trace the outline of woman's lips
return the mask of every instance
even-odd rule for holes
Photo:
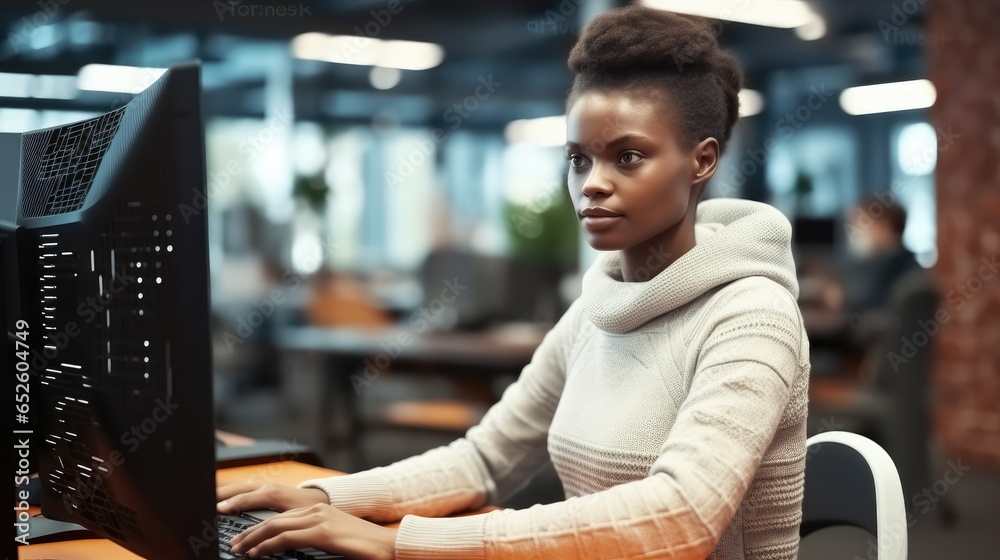
[[[582,218],[582,224],[588,231],[599,231],[607,229],[614,226],[623,216],[619,215],[614,216],[586,216]]]

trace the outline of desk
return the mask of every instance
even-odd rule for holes
[[[431,363],[476,368],[519,369],[528,363],[534,351],[549,328],[532,325],[517,325],[472,332],[466,331],[425,332],[401,327],[372,330],[337,328],[295,327],[279,329],[276,335],[277,347],[288,350],[314,351],[356,358],[367,358],[383,353],[394,363]]]
[[[825,309],[817,306],[800,306],[805,328],[810,339],[835,339],[842,338],[846,329],[850,326],[850,316],[844,312]]]
[[[456,373],[463,376],[517,373],[528,363],[550,326],[513,325],[480,331],[419,332],[405,327],[393,327],[379,330],[337,329],[309,327],[283,328],[276,332],[276,345],[283,351],[318,353],[323,359],[319,416],[319,432],[324,441],[336,446],[355,447],[360,434],[360,415],[357,398],[364,384],[377,381],[377,376],[398,366],[417,366],[434,368],[436,372]],[[349,417],[342,423],[341,436],[329,432],[337,395],[342,398]],[[362,384],[355,387],[355,380]]]
[[[142,560],[142,558],[107,540],[92,539],[32,545],[18,548],[20,560]],[[217,471],[217,483],[221,485],[240,481],[257,480],[294,486],[304,480],[311,478],[342,475],[343,473],[311,465],[289,461],[266,464],[228,468]],[[458,516],[471,515],[492,511],[496,507],[488,507],[480,510],[458,514]],[[391,523],[387,527],[397,527],[399,523]]]

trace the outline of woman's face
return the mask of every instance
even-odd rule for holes
[[[588,242],[594,249],[606,251],[627,249],[648,240],[679,223],[688,211],[690,199],[696,191],[691,185],[703,182],[712,174],[701,176],[703,162],[696,152],[704,142],[692,151],[683,148],[667,101],[615,92],[586,92],[574,103],[567,116],[567,136],[566,153],[569,160],[568,189]]]

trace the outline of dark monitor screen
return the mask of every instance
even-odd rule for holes
[[[836,231],[837,221],[832,218],[797,217],[793,221],[793,244],[800,246],[813,247],[833,247],[837,239]]]
[[[34,381],[29,410],[37,425],[37,454],[42,487],[42,513],[48,518],[78,523],[148,559],[218,558],[217,539],[204,528],[215,526],[214,452],[209,317],[208,256],[205,213],[180,212],[205,185],[204,139],[200,103],[200,66],[191,62],[174,66],[126,105],[92,119],[24,134],[20,146],[20,180],[17,213],[21,314],[26,322]],[[207,539],[206,546],[192,547],[191,536]]]

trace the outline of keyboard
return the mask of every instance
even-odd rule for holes
[[[219,515],[216,520],[219,529],[220,559],[225,560],[244,558],[250,558],[242,554],[232,553],[229,544],[230,540],[247,529],[259,522],[256,518],[242,515]],[[321,560],[344,559],[344,556],[328,553],[312,548],[305,548],[281,553],[258,557],[262,559],[277,560]]]

